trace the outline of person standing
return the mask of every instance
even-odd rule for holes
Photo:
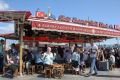
[[[111,67],[114,63],[115,65],[115,57],[112,52],[111,54],[110,52],[109,56],[109,60],[108,58],[110,69],[111,71],[112,69],[112,67]]]
[[[0,41],[0,72],[2,72],[3,67],[3,63],[4,51],[4,44],[5,42],[2,38]]]
[[[88,76],[95,75],[97,75],[98,74],[96,65],[96,61],[98,54],[98,46],[93,43],[93,41],[91,41],[90,45],[91,45],[89,49],[90,53],[90,65],[91,63],[89,74],[88,72]],[[93,72],[94,70],[94,74]]]

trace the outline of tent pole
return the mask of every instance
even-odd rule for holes
[[[23,24],[21,24],[20,29],[20,56],[19,54],[20,58],[20,67],[19,68],[20,72],[20,76],[22,76],[22,59],[23,47]]]
[[[4,50],[7,50],[7,48],[6,45],[7,47],[6,41],[7,41],[5,37],[5,45]]]

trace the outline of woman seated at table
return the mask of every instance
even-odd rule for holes
[[[23,61],[25,65],[25,69],[28,74],[28,72],[29,68],[32,63],[33,58],[32,57],[32,53],[27,49],[25,49],[24,52]]]
[[[13,51],[11,47],[11,49],[5,54],[4,64],[7,65],[8,69],[5,73],[5,74],[2,75],[6,77],[7,77],[8,74],[11,78],[12,78],[17,75],[15,74],[19,66],[19,58],[18,54],[15,50]],[[12,44],[12,47],[15,47],[14,46],[14,44]]]
[[[78,47],[76,47],[75,50],[72,55],[72,65],[75,71],[79,71],[80,59],[80,48]]]
[[[55,57],[51,51],[51,47],[48,47],[47,50],[48,51],[43,54],[44,67],[50,67],[48,66],[53,65],[53,61],[55,58]]]

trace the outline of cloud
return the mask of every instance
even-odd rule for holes
[[[2,23],[1,21],[0,26],[0,34],[13,33],[14,31],[14,24],[12,22],[8,23]],[[0,3],[0,11],[7,10],[9,9],[10,11],[10,7],[8,3],[7,3],[3,0],[1,0]]]
[[[14,24],[8,24],[4,25],[1,26],[0,24],[0,34],[13,33],[14,33]]]
[[[9,8],[9,4],[3,1],[0,1],[0,10],[8,10]]]

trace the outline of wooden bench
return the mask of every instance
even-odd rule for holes
[[[65,70],[72,70],[72,64],[70,63],[66,63],[64,64]]]
[[[50,67],[45,67],[44,71],[45,77],[46,78],[47,77],[51,78],[52,74],[52,68]]]
[[[7,64],[3,66],[3,76],[5,73],[8,69],[9,65],[8,66]]]
[[[57,78],[55,77],[62,78],[60,77],[64,76],[64,65],[57,64],[53,64],[53,65],[48,66],[50,67],[45,67],[44,71],[45,75],[45,77],[49,77],[50,78],[52,77]]]
[[[29,66],[28,75],[31,74],[35,73],[35,65],[31,65]],[[23,63],[22,68],[22,73],[26,72],[25,71],[25,63]]]
[[[43,65],[37,65],[34,67],[36,67],[35,71],[38,73],[41,73],[43,70]]]
[[[72,74],[78,75],[79,73],[80,75],[80,70],[76,70],[73,66],[72,68]],[[78,69],[79,69],[79,68],[78,67]]]
[[[35,65],[30,65],[28,72],[28,75],[31,74],[35,73]]]
[[[8,70],[10,65],[6,64],[7,65],[4,65],[3,70],[3,74],[4,76],[7,70]],[[19,69],[17,68],[14,73],[13,75],[14,77],[18,76]]]
[[[60,77],[64,76],[64,65],[58,64],[54,64],[51,66],[53,66],[52,70],[52,74],[54,78],[59,77],[57,78],[62,78]]]

